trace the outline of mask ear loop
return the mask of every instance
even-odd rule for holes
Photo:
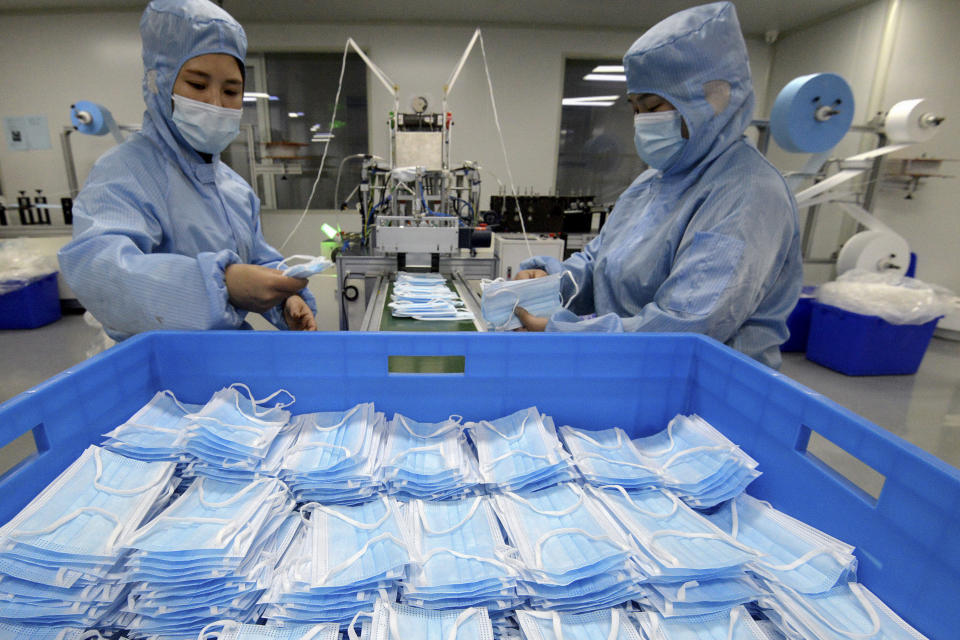
[[[358,636],[355,630],[355,626],[358,620],[361,616],[373,619],[375,614],[375,611],[358,611],[352,619],[347,628],[349,640],[360,640],[360,636]]]
[[[564,309],[567,309],[574,299],[578,296],[580,291],[579,286],[576,280],[571,272],[567,270],[563,270],[560,279],[562,280],[563,276],[568,276],[574,287],[574,293],[567,301],[563,306]]]
[[[254,415],[257,419],[275,409],[283,409],[290,406],[295,403],[295,396],[285,389],[280,389],[269,395],[258,400],[255,398],[249,386],[244,383],[237,382],[230,385],[230,389],[244,389],[253,406]],[[292,399],[286,403],[277,402],[273,407],[268,407],[261,411],[257,411],[256,407],[267,402],[284,392]],[[239,400],[237,397],[237,409],[242,413],[239,408]]]
[[[210,640],[215,637],[219,639],[223,637],[222,634],[228,631],[238,631],[239,625],[236,621],[230,620],[217,620],[219,621],[212,622],[203,627],[197,636],[198,640]],[[211,630],[216,628],[220,627],[220,632],[211,632]]]

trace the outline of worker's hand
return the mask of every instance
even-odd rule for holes
[[[228,266],[224,275],[229,301],[235,308],[262,313],[278,305],[307,286],[308,280],[284,276],[279,270],[257,265],[236,263]]]
[[[313,314],[306,302],[298,295],[293,295],[285,301],[284,306],[283,315],[289,330],[306,331],[317,331],[317,325]]]
[[[528,269],[517,272],[513,279],[516,280],[521,280],[538,278],[547,276],[548,274],[545,270],[541,269]]]
[[[521,330],[541,332],[545,331],[548,322],[548,318],[535,316],[530,313],[522,307],[518,306],[514,309],[514,314],[518,317],[524,328],[517,330]]]

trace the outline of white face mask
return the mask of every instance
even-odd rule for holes
[[[650,166],[656,169],[665,169],[679,153],[686,141],[682,135],[682,120],[680,114],[674,110],[661,112],[634,114],[635,138],[635,145],[639,156]]]
[[[179,131],[186,141],[197,151],[210,154],[218,154],[234,140],[239,132],[239,126],[242,115],[242,109],[225,108],[190,99],[173,93],[173,119]]]

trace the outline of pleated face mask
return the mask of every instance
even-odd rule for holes
[[[333,262],[327,258],[322,256],[313,256],[297,254],[286,258],[279,264],[277,268],[282,270],[284,276],[304,278],[320,273],[334,265]],[[297,264],[290,265],[289,263],[297,260]]]
[[[564,277],[569,277],[576,287],[576,282],[568,271],[563,271],[556,274],[525,280],[495,280],[483,284],[482,305],[482,316],[491,328],[498,330],[513,330],[523,326],[513,312],[519,306],[535,316],[548,318],[561,309],[565,308],[562,300],[561,285]],[[570,300],[576,297],[576,291]]]

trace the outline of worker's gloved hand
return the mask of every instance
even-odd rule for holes
[[[539,269],[528,269],[517,272],[513,279],[516,280],[521,280],[539,278],[547,276],[548,274],[545,270]]]
[[[308,282],[305,278],[296,278],[284,276],[281,271],[263,266],[237,263],[227,266],[224,276],[230,302],[235,308],[262,313],[269,310],[305,288]]]
[[[530,313],[522,307],[518,306],[513,311],[523,325],[523,329],[517,329],[517,331],[534,331],[541,332],[545,331],[546,326],[548,322],[548,318],[536,316]],[[541,276],[532,276],[536,278]]]
[[[317,326],[314,315],[305,301],[298,294],[290,297],[285,301],[284,306],[283,315],[287,325],[290,330],[304,331],[317,331]]]

